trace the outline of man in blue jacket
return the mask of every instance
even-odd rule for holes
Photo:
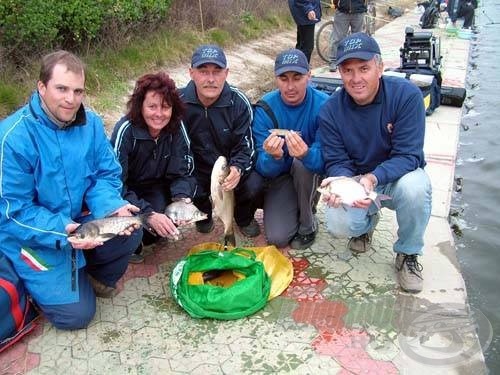
[[[297,26],[296,47],[304,53],[309,64],[314,47],[315,26],[321,19],[321,4],[320,0],[288,0],[290,11]]]
[[[320,108],[329,96],[309,85],[310,71],[306,56],[298,48],[281,52],[277,57],[274,70],[278,89],[264,95],[256,108],[254,120],[252,125],[258,152],[256,169],[266,180],[264,191],[264,226],[268,243],[282,247],[288,244],[294,249],[305,249],[314,243],[317,230],[317,224],[313,211],[319,179],[319,174],[323,173],[323,162],[317,135],[317,123],[316,118]],[[279,134],[285,129],[290,130],[284,135]]]
[[[58,51],[43,57],[37,89],[31,97],[29,103],[0,123],[0,233],[1,251],[9,258],[29,292],[48,320],[59,329],[78,329],[87,326],[95,314],[96,303],[95,296],[110,297],[114,294],[116,283],[126,271],[129,257],[141,242],[142,232],[131,227],[105,243],[94,240],[78,240],[67,237],[84,221],[111,216],[130,216],[139,209],[121,198],[121,169],[105,133],[101,119],[83,106],[85,76],[83,63],[74,55],[65,51]]]
[[[424,170],[425,163],[423,150],[425,126],[425,111],[421,91],[411,82],[401,78],[382,76],[383,68],[379,46],[373,38],[363,33],[355,33],[340,42],[337,55],[343,88],[333,93],[319,114],[319,133],[327,177],[321,185],[326,186],[336,176],[357,176],[367,192],[374,190],[387,195],[393,199],[383,201],[382,206],[396,211],[398,226],[398,238],[394,245],[397,275],[401,288],[409,292],[421,292],[423,283],[422,268],[416,257],[422,255],[424,234],[431,212],[431,182]],[[348,245],[353,252],[362,253],[369,249],[373,231],[378,219],[378,209],[369,198],[353,202],[353,206],[345,207],[340,198],[334,194],[325,194],[324,200],[329,204],[326,213],[328,230],[336,237],[352,237]]]

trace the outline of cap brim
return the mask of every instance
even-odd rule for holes
[[[290,66],[283,66],[275,70],[275,75],[278,76],[283,74],[287,72],[295,72],[301,74],[307,74],[309,71],[309,69],[308,69],[294,65]]]
[[[192,65],[193,68],[197,68],[205,64],[214,64],[221,68],[226,68],[226,65],[222,63],[219,61],[212,59],[203,59],[193,64]]]
[[[349,59],[358,59],[367,61],[373,59],[373,57],[377,54],[374,52],[367,52],[357,51],[359,52],[355,52],[346,54],[339,59],[337,59],[336,64],[338,65],[345,61]]]

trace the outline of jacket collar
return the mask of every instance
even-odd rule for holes
[[[41,99],[37,90],[32,95],[29,102],[29,107],[30,111],[35,118],[44,125],[49,127],[53,129],[58,129],[65,130],[71,128],[75,126],[82,126],[86,125],[86,115],[84,107],[82,103],[78,110],[74,121],[66,127],[62,129],[50,119],[43,109],[41,103]]]
[[[209,107],[224,107],[232,105],[232,100],[231,89],[228,83],[225,81],[223,89],[219,98]],[[184,93],[184,98],[185,102],[191,104],[195,104],[204,107],[204,106],[199,100],[196,93],[196,88],[194,82],[191,80],[186,86],[183,91]]]

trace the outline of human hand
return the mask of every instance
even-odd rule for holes
[[[303,140],[299,134],[299,133],[292,130],[285,136],[285,140],[288,150],[289,155],[295,158],[302,159],[307,153],[309,148],[307,144]]]
[[[140,212],[140,208],[134,205],[130,204],[127,204],[123,206],[114,211],[110,216],[132,216]]]
[[[371,173],[367,173],[369,174],[362,175],[359,180],[359,182],[364,188],[367,194],[374,190],[378,182],[378,181],[375,175]],[[360,200],[358,200],[353,202],[353,206],[357,208],[359,208],[368,209],[372,203],[372,200],[368,198]]]
[[[74,249],[89,250],[93,249],[104,244],[102,241],[97,241],[86,239],[80,239],[77,237],[68,237],[68,241]],[[68,235],[74,232],[81,224],[75,223],[71,223],[65,226],[65,230]]]
[[[307,15],[308,19],[312,21],[316,21],[318,20],[316,16],[316,14],[314,10],[310,10],[312,11],[309,11]]]
[[[164,237],[168,237],[178,239],[179,231],[172,220],[164,214],[153,212],[148,218],[148,224],[159,236]]]
[[[230,166],[230,171],[229,175],[225,178],[221,185],[224,191],[229,191],[234,189],[238,184],[240,180],[241,176],[239,168],[235,166]]]
[[[263,148],[265,152],[272,156],[274,159],[278,160],[282,158],[284,154],[283,145],[284,147],[285,141],[282,137],[278,136],[274,133],[271,133],[266,139],[263,144]]]
[[[335,194],[330,192],[328,186],[332,181],[338,178],[339,177],[329,177],[322,180],[320,187],[324,189],[322,195],[322,200],[330,207],[338,208],[341,206],[342,202],[341,198]]]

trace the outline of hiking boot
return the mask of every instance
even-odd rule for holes
[[[337,66],[335,62],[330,62],[329,67],[329,71],[332,72],[336,72],[337,70]]]
[[[423,285],[423,279],[422,274],[423,266],[419,263],[417,259],[417,255],[413,254],[410,255],[399,253],[396,255],[395,266],[397,272],[397,276],[399,284],[402,290],[409,293],[418,293],[422,291]]]
[[[261,233],[259,225],[255,219],[252,219],[250,223],[248,225],[239,227],[241,233],[247,237],[255,237],[259,235]]]
[[[209,218],[204,220],[198,221],[195,223],[197,231],[201,233],[209,233],[213,231],[214,227],[214,223],[212,218]]]
[[[294,249],[302,250],[308,248],[314,243],[316,235],[316,231],[313,232],[305,235],[297,233],[294,237],[290,243],[290,247]]]
[[[106,298],[111,298],[117,294],[117,289],[106,285],[92,277],[91,275],[88,275],[89,280],[94,290],[95,294],[97,297]]]
[[[359,254],[367,252],[370,249],[372,240],[373,234],[378,223],[380,217],[378,211],[373,218],[374,222],[371,230],[367,233],[357,237],[353,237],[349,240],[348,244],[348,248],[354,253]]]

